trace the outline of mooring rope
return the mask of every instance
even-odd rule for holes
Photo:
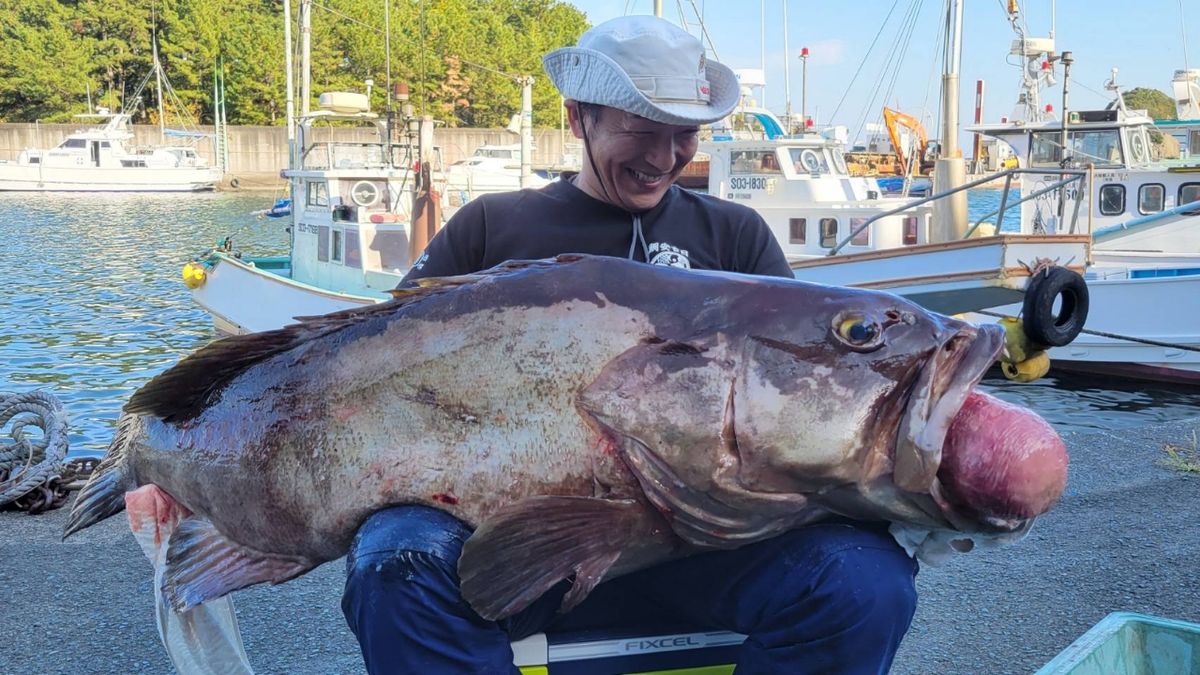
[[[1200,347],[1191,346],[1184,344],[1167,342],[1127,335],[1084,328],[1080,332],[1085,334],[1142,344],[1186,351],[1200,352]],[[1002,318],[1007,315],[999,313],[983,310],[976,310],[976,313],[993,317]]]
[[[60,487],[65,469],[64,462],[68,450],[67,415],[61,402],[49,393],[36,391],[24,393],[0,392],[0,430],[11,423],[10,440],[0,437],[0,508],[16,501],[18,506],[34,511],[45,510],[60,505],[65,494]],[[31,428],[41,429],[41,436],[37,437],[28,433]],[[31,503],[21,504],[22,499],[36,492]]]

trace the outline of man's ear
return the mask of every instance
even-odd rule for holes
[[[580,117],[583,113],[580,108],[578,101],[568,99],[562,104],[566,107],[567,117],[572,132],[575,137],[579,139],[583,139],[583,129],[580,122]]]

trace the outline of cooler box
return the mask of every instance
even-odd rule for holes
[[[727,632],[702,632],[655,634],[624,634],[614,631],[588,631],[573,633],[537,634],[513,643],[514,662],[524,675],[641,675],[658,674],[685,675],[728,675],[732,672],[738,648],[745,639],[744,635]]]
[[[1191,623],[1126,612],[1115,612],[1104,618],[1038,671],[1035,675],[1200,675],[1200,625]]]

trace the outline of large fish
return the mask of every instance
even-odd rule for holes
[[[421,504],[443,509],[475,527],[459,563],[464,597],[486,618],[510,616],[562,579],[575,579],[563,607],[576,605],[599,581],[677,556],[752,543],[834,513],[965,539],[1017,535],[1057,500],[1066,482],[1066,455],[1061,440],[1039,416],[971,391],[1003,347],[1002,332],[929,313],[895,295],[735,274],[684,271],[603,257],[563,256],[555,260],[515,263],[466,277],[427,280],[383,304],[310,319],[284,329],[215,341],[147,383],[127,404],[108,455],[75,502],[66,536],[122,510],[124,493],[153,483],[191,514],[170,537],[164,590],[181,609],[258,582],[282,582],[346,553],[357,528],[372,512],[392,504]]]

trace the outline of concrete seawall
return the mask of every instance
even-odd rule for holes
[[[287,166],[287,144],[286,131],[283,127],[267,126],[231,126],[228,133],[229,163],[225,184],[236,178],[241,188],[272,187],[281,184],[278,173]],[[89,125],[80,124],[0,123],[0,160],[13,160],[25,148],[54,148],[70,134]],[[434,131],[435,144],[441,148],[444,163],[448,164],[471,155],[479,145],[519,143],[519,137],[504,129],[439,128]],[[534,129],[534,165],[557,165],[563,153],[563,140],[570,144],[577,142],[567,131],[564,135],[558,129]],[[377,142],[377,136],[369,130],[326,126],[317,129],[319,141]],[[131,146],[146,146],[160,143],[159,127],[152,125],[131,125],[130,129],[134,135]],[[196,146],[198,153],[213,162],[213,149],[211,139],[201,139]],[[199,131],[211,133],[213,127],[200,127]]]

